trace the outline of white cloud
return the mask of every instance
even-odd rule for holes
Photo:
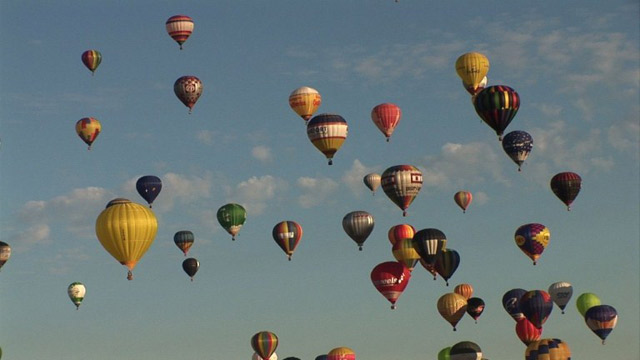
[[[352,192],[357,195],[361,194],[367,189],[364,185],[363,180],[364,176],[370,173],[379,171],[377,168],[368,167],[364,165],[357,159],[355,159],[350,169],[346,171],[342,177],[342,182],[346,184]]]
[[[320,178],[300,177],[297,181],[297,186],[303,190],[303,194],[298,197],[298,202],[302,208],[310,208],[318,205],[324,202],[339,186],[335,181],[329,178]]]
[[[213,144],[213,141],[215,134],[213,131],[207,130],[201,130],[196,133],[196,139],[200,142],[204,144],[209,145]]]
[[[252,156],[256,159],[262,162],[268,162],[272,161],[273,157],[272,156],[271,150],[269,147],[263,146],[255,146],[252,150]]]
[[[278,194],[285,191],[287,186],[285,181],[274,177],[270,175],[266,175],[261,177],[252,177],[245,181],[240,182],[232,191],[231,197],[232,201],[242,204],[246,208],[247,212],[254,215],[263,213],[267,207],[267,203]]]
[[[631,156],[637,159],[640,151],[640,124],[637,119],[633,120],[629,120],[610,126],[607,132],[607,138],[610,145],[619,151],[631,154]]]
[[[162,211],[168,211],[178,202],[184,203],[198,200],[204,198],[210,198],[211,194],[212,181],[210,173],[206,173],[204,177],[196,176],[187,176],[170,172],[161,176],[163,187],[158,197],[154,203],[154,209],[158,209]],[[135,192],[135,182],[140,176],[136,176],[133,181]]]

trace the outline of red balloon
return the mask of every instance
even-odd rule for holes
[[[390,103],[384,103],[376,106],[372,109],[371,116],[373,122],[385,136],[388,143],[390,138],[401,118],[401,109],[397,105]]]
[[[542,328],[538,328],[527,319],[526,318],[522,318],[517,321],[515,328],[515,331],[519,339],[526,345],[528,345],[533,342],[539,340],[542,334]]]
[[[389,261],[377,265],[371,272],[371,281],[378,291],[392,304],[391,309],[396,309],[395,303],[407,286],[411,276],[411,273],[405,265],[396,261]]]

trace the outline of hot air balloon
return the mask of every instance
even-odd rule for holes
[[[580,314],[585,317],[587,311],[592,307],[599,305],[601,305],[601,301],[598,296],[592,293],[582,293],[576,300],[576,306]]]
[[[454,292],[459,294],[463,296],[467,300],[472,297],[474,291],[472,285],[465,283],[457,285],[454,289]]]
[[[458,57],[455,64],[456,71],[466,88],[470,93],[474,94],[481,84],[488,73],[490,66],[488,58],[483,54],[476,52],[469,52]]]
[[[11,249],[10,245],[5,242],[1,241],[0,242],[0,269],[1,269],[11,256]]]
[[[473,96],[474,96],[486,87],[488,83],[488,78],[485,76],[480,82],[480,83],[476,85],[472,84],[465,83],[463,79],[462,84],[466,91]]]
[[[553,176],[550,182],[550,186],[554,194],[567,206],[567,210],[570,211],[570,207],[573,202],[581,190],[581,178],[578,174],[571,172],[562,172]]]
[[[573,291],[572,285],[567,282],[555,282],[549,286],[548,291],[553,301],[561,310],[564,315],[564,310],[572,295]]]
[[[553,308],[553,303],[549,294],[542,290],[532,290],[524,294],[519,301],[521,310],[524,316],[535,326],[539,328],[545,323]]]
[[[528,345],[533,342],[539,340],[542,334],[542,328],[539,328],[532,324],[529,320],[525,318],[520,318],[516,323],[515,330],[516,334],[521,341],[526,345]]]
[[[327,355],[327,356],[326,360],[356,360],[356,356],[355,352],[351,349],[347,347],[339,347],[331,350]]]
[[[252,347],[256,354],[257,354],[264,359],[269,359],[276,349],[278,345],[278,337],[274,333],[267,331],[262,331],[253,335],[250,342]]]
[[[571,360],[571,352],[569,347],[566,343],[559,339],[554,339],[549,338],[545,339],[541,339],[530,343],[525,351],[525,360]]]
[[[77,311],[85,296],[86,292],[86,288],[82,283],[78,282],[72,282],[68,287],[67,291],[70,299],[76,307]]]
[[[365,175],[363,179],[364,184],[371,190],[373,195],[375,195],[376,188],[377,189],[380,185],[381,181],[381,177],[379,174],[375,173],[370,173],[366,175]]]
[[[372,121],[385,136],[388,143],[390,138],[401,118],[402,114],[400,107],[394,104],[390,103],[384,103],[376,106],[372,109],[371,114]]]
[[[174,233],[174,242],[179,249],[183,251],[184,255],[187,256],[187,254],[194,242],[194,234],[190,231],[186,230],[182,230]]]
[[[415,229],[412,225],[406,224],[400,224],[391,227],[388,232],[388,239],[393,246],[399,239],[412,239],[415,233]]]
[[[246,220],[247,214],[245,209],[241,205],[233,203],[229,203],[219,208],[217,212],[217,217],[218,221],[223,228],[232,236],[232,240],[235,240],[235,235],[237,235]]]
[[[401,263],[394,261],[390,261],[381,263],[374,267],[370,274],[371,280],[375,288],[392,304],[391,309],[396,309],[396,302],[408,284],[411,276],[411,273],[408,268]]]
[[[502,146],[505,152],[518,166],[518,171],[521,171],[521,166],[529,155],[533,147],[533,139],[531,135],[524,131],[519,131],[515,130],[505,135],[502,141]]]
[[[522,312],[520,308],[520,299],[527,291],[523,289],[517,288],[508,291],[503,295],[502,300],[503,307],[506,311],[513,319],[517,321],[522,318],[524,318],[524,314]]]
[[[480,298],[476,297],[472,297],[472,298],[467,299],[467,307],[466,311],[474,320],[477,324],[477,320],[482,313],[483,313],[485,306],[485,301]]]
[[[421,189],[423,180],[421,171],[417,167],[409,165],[396,165],[385,170],[381,176],[381,185],[385,193],[399,208],[403,210],[403,216],[406,216],[406,211]]]
[[[441,230],[430,228],[417,231],[412,240],[414,247],[425,264],[435,265],[438,256],[446,247],[447,240],[445,235]]]
[[[191,17],[184,15],[174,15],[169,18],[166,22],[166,31],[179,45],[181,51],[183,48],[183,44],[189,37],[193,33],[194,23]]]
[[[194,258],[188,258],[183,261],[182,266],[182,267],[186,274],[190,277],[191,281],[193,281],[193,278],[199,269],[200,264],[198,260]]]
[[[254,353],[252,356],[252,360],[265,360],[257,354],[258,353]],[[278,357],[276,353],[274,352],[269,359],[270,360],[278,360]],[[286,360],[285,358],[284,360]]]
[[[438,356],[438,360],[449,360],[451,359],[450,354],[451,347],[446,347],[439,351]]]
[[[585,314],[585,321],[588,327],[602,340],[602,344],[605,345],[605,340],[615,327],[617,323],[618,317],[616,309],[609,305],[597,305],[588,309]]]
[[[517,246],[533,261],[533,265],[536,265],[538,259],[548,244],[550,239],[550,233],[547,227],[538,223],[531,223],[520,226],[516,231],[514,236]]]
[[[467,306],[467,300],[463,296],[456,293],[446,293],[440,297],[437,303],[437,307],[438,311],[443,318],[453,326],[453,330],[456,331],[456,325],[466,312]]]
[[[294,90],[289,97],[289,104],[293,111],[301,117],[306,123],[318,109],[322,102],[321,96],[317,90],[307,86],[303,86]]]
[[[421,258],[420,258],[419,262],[433,277],[434,282],[437,278],[437,274],[438,274],[435,268],[435,263],[431,264],[427,263]]]
[[[296,357],[288,357],[283,359],[284,360],[302,360]]]
[[[96,69],[97,69],[101,62],[102,57],[100,52],[96,50],[87,50],[82,53],[81,58],[81,59],[83,63],[92,73],[93,76],[94,74]]]
[[[483,360],[483,354],[481,349],[476,343],[469,341],[463,341],[457,343],[451,347],[450,354],[450,360]]]
[[[133,202],[127,199],[117,198],[109,202],[106,207],[99,215],[96,221],[96,234],[98,239],[107,252],[108,252],[119,262],[129,269],[127,279],[132,280],[132,270],[154,241],[157,230],[157,221],[155,216],[151,210],[144,206]]]
[[[328,355],[324,354],[326,355],[320,355],[315,358],[315,360],[327,360]]]
[[[156,176],[152,175],[147,175],[139,178],[136,183],[136,189],[140,196],[148,203],[150,208],[152,207],[152,203],[159,194],[162,188],[162,182],[160,178]]]
[[[347,214],[343,217],[342,224],[344,230],[352,240],[356,242],[361,252],[364,243],[373,230],[374,226],[374,219],[372,215],[365,211],[354,211]]]
[[[455,250],[451,249],[443,250],[437,254],[435,265],[436,270],[441,277],[445,280],[447,286],[449,285],[448,281],[457,269],[460,263],[460,258],[459,253]]]
[[[500,141],[502,141],[502,136],[504,131],[517,113],[520,106],[520,99],[518,93],[513,89],[504,85],[494,85],[486,88],[479,92],[474,99],[474,106],[477,113],[483,121],[493,129],[498,136]]]
[[[466,210],[471,203],[473,197],[471,192],[465,191],[459,191],[454,194],[454,200],[459,207],[463,210],[463,213],[466,213]]]
[[[189,114],[191,114],[193,108],[201,95],[203,91],[203,84],[197,77],[193,76],[182,76],[175,81],[174,86],[174,93],[183,104],[189,108]]]
[[[332,165],[332,158],[342,145],[346,139],[348,134],[348,126],[346,121],[342,116],[335,114],[327,114],[325,113],[314,116],[307,124],[307,134],[309,139],[316,148],[323,153],[328,160],[328,164]]]
[[[413,246],[412,239],[410,238],[402,238],[397,241],[392,247],[392,253],[395,259],[407,267],[411,271],[413,270],[416,264],[419,260],[420,256],[417,252]]]
[[[291,259],[292,255],[296,248],[303,235],[303,229],[297,222],[293,221],[282,221],[275,225],[272,231],[272,235],[275,241],[278,245],[285,253],[288,257],[289,262]]]
[[[92,117],[86,117],[77,121],[75,126],[76,132],[81,139],[88,145],[88,149],[90,150],[93,142],[94,142],[101,131],[101,123],[96,119]]]

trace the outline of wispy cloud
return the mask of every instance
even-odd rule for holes
[[[375,167],[368,167],[363,164],[357,159],[355,159],[350,169],[347,170],[342,177],[342,182],[346,184],[351,191],[357,196],[364,193],[366,189],[363,184],[363,180],[364,176],[370,173],[375,172],[379,172],[379,168]]]
[[[330,178],[322,178],[300,177],[297,181],[297,185],[303,192],[298,198],[299,205],[304,208],[310,208],[324,203],[329,196],[339,187],[339,184]]]
[[[247,212],[253,215],[262,214],[267,207],[268,202],[276,197],[277,195],[285,192],[287,187],[286,181],[269,175],[265,175],[260,177],[255,176],[239,183],[232,189],[229,195],[230,200],[241,204],[246,208]]]
[[[273,159],[272,153],[270,148],[266,146],[255,146],[254,148],[253,146],[251,153],[254,158],[264,163],[271,162]]]

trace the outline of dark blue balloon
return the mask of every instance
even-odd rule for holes
[[[504,136],[502,143],[502,146],[507,155],[518,165],[518,172],[522,164],[527,158],[533,147],[533,139],[531,135],[524,131],[520,131],[516,130],[511,132]]]
[[[516,321],[519,319],[524,318],[524,314],[522,312],[520,308],[520,299],[527,291],[523,289],[517,288],[508,291],[503,295],[502,302],[504,308]]]
[[[328,355],[320,355],[316,357],[315,360],[326,360],[328,357]]]
[[[136,189],[140,196],[144,198],[148,203],[151,206],[153,202],[160,192],[162,188],[162,184],[161,179],[155,176],[151,175],[147,175],[139,178],[136,183]]]

